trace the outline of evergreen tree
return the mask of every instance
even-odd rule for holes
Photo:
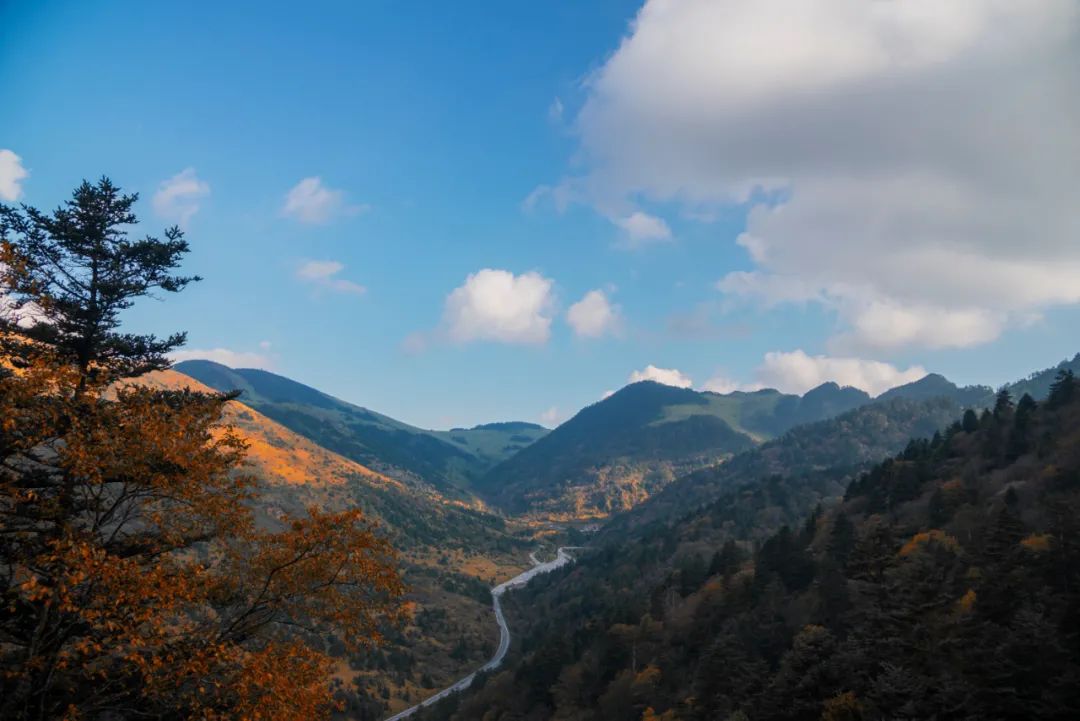
[[[964,412],[962,420],[962,430],[967,433],[975,433],[979,428],[979,421],[974,409],[969,408]]]
[[[127,240],[135,199],[106,181],[79,186],[71,200],[49,216],[31,208],[0,208],[0,290],[12,306],[0,329],[0,569],[0,718],[21,721],[50,719],[325,718],[331,709],[330,657],[285,628],[307,629],[317,636],[334,631],[352,649],[378,638],[379,622],[395,614],[394,599],[403,592],[387,546],[354,511],[286,520],[286,531],[274,535],[256,528],[250,506],[252,480],[237,471],[245,450],[243,442],[220,422],[227,396],[156,390],[128,382],[132,377],[168,366],[165,354],[183,341],[183,333],[161,338],[120,332],[119,313],[153,290],[178,291],[195,278],[172,274],[188,247],[177,229],[166,231],[165,239]]]
[[[49,215],[31,207],[0,206],[0,277],[8,293],[11,309],[0,322],[0,336],[6,356],[25,364],[43,353],[78,370],[82,388],[90,377],[102,383],[168,367],[167,353],[184,343],[185,334],[176,332],[165,339],[118,332],[120,313],[133,305],[134,301],[155,291],[178,292],[199,277],[174,274],[189,246],[178,227],[166,229],[163,240],[150,236],[131,241],[127,228],[138,222],[132,210],[137,194],[125,195],[105,177],[94,185],[84,181],[64,204]]]
[[[1074,373],[1071,369],[1063,369],[1058,372],[1053,383],[1052,383],[1047,401],[1048,406],[1052,408],[1058,408],[1068,404],[1077,396],[1077,384]]]
[[[844,512],[837,512],[834,517],[826,551],[829,557],[841,568],[845,567],[856,543],[856,535],[855,528]]]
[[[1008,417],[1011,413],[1014,407],[1012,397],[1007,388],[1003,387],[998,393],[995,400],[995,404],[993,410],[993,415],[995,419],[1002,420]]]

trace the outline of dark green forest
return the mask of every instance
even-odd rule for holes
[[[1071,371],[1059,371],[1042,402],[1000,392],[991,411],[967,411],[944,430],[908,444],[901,452],[850,477],[842,496],[828,503],[829,472],[777,473],[725,491],[717,500],[672,522],[645,524],[634,544],[617,535],[561,574],[541,579],[512,599],[519,627],[527,628],[516,665],[479,681],[477,690],[420,716],[425,719],[703,720],[708,719],[1073,719],[1080,704],[1080,389]]]

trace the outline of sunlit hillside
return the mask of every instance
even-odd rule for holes
[[[254,475],[268,483],[325,487],[342,485],[349,481],[359,479],[375,485],[389,485],[404,489],[402,484],[353,461],[325,449],[268,418],[239,401],[230,401],[226,407],[224,422],[235,429],[248,445],[247,461]],[[156,388],[178,390],[185,389],[209,393],[216,392],[194,379],[175,371],[168,370],[147,374],[139,382]]]

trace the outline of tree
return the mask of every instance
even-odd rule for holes
[[[1061,369],[1056,376],[1054,381],[1051,385],[1047,402],[1049,407],[1054,408],[1058,408],[1067,405],[1076,396],[1077,390],[1077,384],[1074,373],[1071,369]]]
[[[974,410],[970,408],[964,411],[962,422],[962,428],[965,433],[975,433],[979,428],[979,420]]]
[[[178,291],[196,278],[172,274],[188,247],[179,229],[166,230],[165,239],[126,240],[135,200],[105,180],[80,186],[70,201],[49,216],[33,208],[0,207],[0,284],[8,306],[0,330],[0,661],[0,717],[13,720],[54,718],[281,719],[325,717],[332,699],[328,679],[332,661],[319,650],[332,630],[352,648],[378,640],[381,624],[396,617],[402,587],[387,542],[355,511],[286,519],[284,532],[256,529],[249,503],[253,498],[252,480],[241,471],[245,444],[220,420],[228,395],[156,390],[132,382],[140,374],[167,367],[166,353],[184,341],[179,332],[163,339],[120,332],[119,313],[153,290]]]
[[[845,567],[856,542],[856,529],[843,511],[835,513],[826,548],[826,552],[829,558],[835,562],[841,568]]]
[[[104,383],[169,366],[166,354],[184,343],[185,333],[175,333],[162,340],[154,336],[118,333],[119,314],[139,298],[157,290],[177,293],[199,277],[172,274],[189,248],[182,231],[175,226],[164,231],[164,241],[151,236],[131,241],[125,228],[138,222],[132,210],[138,194],[125,195],[105,177],[94,186],[85,181],[73,192],[73,197],[49,215],[31,207],[0,206],[0,261],[3,265],[2,279],[12,306],[0,323],[5,352],[13,356],[32,359],[42,352],[78,370],[83,385],[91,376]]]
[[[1006,418],[1012,411],[1014,406],[1011,395],[1007,388],[1003,387],[998,393],[995,400],[995,404],[993,410],[993,417],[999,420]]]

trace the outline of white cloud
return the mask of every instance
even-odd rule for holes
[[[583,338],[597,338],[607,334],[619,333],[622,322],[620,306],[611,304],[605,292],[598,289],[587,292],[582,299],[570,306],[565,317],[576,335]]]
[[[189,167],[161,182],[152,200],[152,205],[156,214],[185,227],[193,216],[199,209],[199,201],[210,194],[210,186],[204,181],[198,178],[194,168]]]
[[[1080,184],[1080,40],[1080,6],[1073,0],[913,0],[878,2],[859,0],[649,0],[618,49],[587,82],[588,96],[576,120],[584,172],[559,186],[568,197],[582,196],[606,217],[629,218],[628,209],[641,200],[680,207],[685,215],[741,203],[753,207],[741,242],[756,267],[753,272],[725,276],[722,291],[766,303],[821,303],[838,315],[841,331],[831,347],[837,352],[906,347],[963,347],[985,342],[1050,307],[1080,303],[1080,207],[1074,196]]]
[[[542,425],[546,427],[553,428],[557,426],[562,419],[562,415],[558,407],[552,406],[540,414],[539,418]]]
[[[222,348],[214,348],[212,349],[186,349],[174,351],[168,355],[171,361],[177,363],[188,360],[207,360],[219,363],[234,368],[249,368],[272,369],[274,364],[269,357],[260,353],[238,351]]]
[[[352,294],[362,294],[366,292],[365,287],[352,281],[336,277],[345,267],[341,262],[330,260],[321,261],[317,260],[309,260],[302,263],[297,269],[296,274],[298,278],[319,288],[331,291]]]
[[[670,369],[660,368],[650,364],[642,370],[635,371],[631,373],[628,382],[633,383],[644,381],[653,381],[667,385],[683,388],[690,388],[693,384],[691,378],[680,371],[676,369]]]
[[[741,390],[749,390],[751,389],[723,375],[715,375],[706,381],[702,388],[702,390],[720,394],[727,394]]]
[[[763,386],[777,389],[783,392],[801,394],[826,382],[833,381],[842,386],[853,386],[875,396],[893,387],[918,380],[928,374],[922,366],[912,366],[903,370],[884,362],[847,357],[811,356],[800,350],[790,352],[770,352],[765,355],[763,364],[757,369],[756,377]]]
[[[529,272],[517,275],[505,270],[483,269],[468,276],[464,284],[451,292],[446,298],[443,317],[444,332],[453,342],[464,343],[478,340],[525,344],[542,344],[548,340],[554,308],[553,281],[535,272]]]
[[[615,394],[616,390],[611,390],[609,389],[604,392],[601,397],[601,400],[605,400]]]
[[[651,243],[671,240],[672,236],[671,230],[663,219],[640,211],[635,211],[626,216],[614,218],[613,222],[624,231],[625,237],[622,244],[630,248],[637,248]]]
[[[18,201],[22,195],[22,189],[21,182],[30,175],[25,168],[20,157],[9,149],[0,149],[0,200],[11,202]]]
[[[352,205],[347,202],[344,191],[331,188],[325,185],[320,177],[314,176],[303,179],[288,192],[281,212],[285,216],[308,224],[324,224],[338,217],[359,214],[369,209],[368,205]]]

